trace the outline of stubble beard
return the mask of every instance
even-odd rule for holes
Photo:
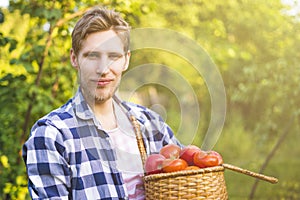
[[[79,82],[81,89],[83,95],[90,106],[97,104],[101,104],[112,98],[118,89],[121,81],[121,78],[117,78],[116,83],[108,88],[97,86],[97,84],[90,83],[83,81],[81,81]],[[97,90],[103,90],[101,93],[97,92]]]
[[[109,91],[104,91],[103,93],[99,94],[97,94],[96,90],[98,89],[102,90],[100,89],[106,89],[101,87],[96,87],[94,92],[96,93],[92,94],[93,96],[94,101],[96,101],[93,103],[97,104],[101,104],[105,102],[114,96],[114,95],[118,89],[120,84],[120,80],[119,79],[115,87],[113,88],[109,88]],[[91,90],[90,93],[92,93]]]
[[[109,91],[108,93],[102,94],[97,94],[95,91],[94,98],[95,104],[100,104],[106,101],[111,98],[113,94]],[[96,91],[98,89],[97,87]]]

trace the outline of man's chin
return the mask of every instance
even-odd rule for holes
[[[111,98],[111,95],[96,95],[94,99],[96,104],[98,103],[102,103],[105,102]]]
[[[83,92],[83,94],[85,98],[88,102],[91,102],[88,104],[99,104],[104,102],[108,100],[109,98],[110,100],[110,95],[106,94],[95,94],[93,91],[93,93],[90,91],[86,92]]]

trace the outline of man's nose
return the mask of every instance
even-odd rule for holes
[[[111,66],[111,61],[108,59],[104,57],[104,58],[102,57],[97,63],[97,70],[96,72],[100,74],[107,73],[109,70],[110,64]]]

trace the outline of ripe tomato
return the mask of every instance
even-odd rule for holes
[[[159,154],[151,154],[151,156],[150,154],[146,160],[145,164],[145,168],[146,174],[155,174],[160,173],[162,172],[162,168],[163,162],[166,158],[163,155]]]
[[[199,167],[201,168],[217,166],[219,162],[218,157],[214,154],[207,152],[201,151],[194,153],[194,164]]]
[[[185,147],[180,151],[180,158],[186,161],[190,166],[194,165],[193,159],[194,155],[197,151],[201,151],[202,150],[198,147],[194,145],[189,145]]]
[[[162,168],[163,172],[172,172],[184,170],[188,165],[187,162],[179,158],[177,159],[167,159],[163,161],[163,166]]]
[[[213,151],[209,151],[209,153],[216,155],[218,159],[218,165],[224,164],[223,163],[223,159],[221,155],[217,152],[212,150]]]
[[[179,154],[181,149],[178,145],[174,144],[168,144],[164,146],[163,146],[161,150],[160,149],[160,154],[164,156],[166,158],[168,158],[175,159],[179,157]]]
[[[197,166],[189,166],[184,169],[185,170],[196,170],[201,169]]]

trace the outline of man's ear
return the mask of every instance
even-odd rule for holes
[[[131,54],[129,50],[125,55],[126,61],[125,65],[124,66],[123,71],[126,71],[128,68],[130,62],[130,58]]]
[[[71,47],[70,54],[70,59],[72,66],[76,69],[78,69],[79,65],[78,64],[78,60],[76,55],[73,49]]]

